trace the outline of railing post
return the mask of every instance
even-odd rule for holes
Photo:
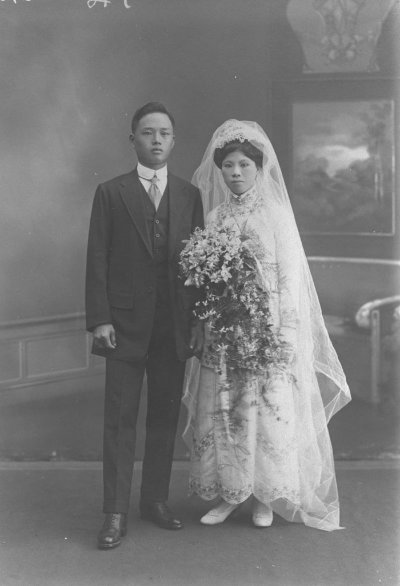
[[[381,364],[381,332],[380,315],[379,310],[375,309],[371,311],[370,319],[371,327],[371,402],[377,405],[380,401]]]

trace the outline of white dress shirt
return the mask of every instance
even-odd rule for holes
[[[138,162],[137,169],[139,179],[147,193],[151,184],[150,182],[156,172],[158,180],[157,186],[162,194],[163,194],[167,185],[168,175],[167,165],[161,168],[156,170],[148,168],[144,166]]]

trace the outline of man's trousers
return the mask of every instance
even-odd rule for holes
[[[177,358],[172,318],[172,313],[168,298],[164,295],[159,295],[148,353],[144,360],[133,362],[114,360],[109,357],[106,361],[106,383],[104,417],[103,460],[104,502],[102,510],[106,513],[115,512],[124,513],[128,512],[134,461],[136,438],[136,425],[144,373],[147,373],[147,409],[145,451],[143,463],[141,494],[141,503],[166,501],[168,496],[174,445],[181,401],[185,363]]]

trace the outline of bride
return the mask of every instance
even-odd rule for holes
[[[200,359],[194,358],[187,365],[184,400],[190,414],[184,437],[191,445],[190,490],[207,501],[219,497],[219,502],[200,521],[210,526],[222,522],[242,503],[252,496],[252,519],[255,527],[271,526],[274,512],[290,521],[302,522],[309,526],[329,531],[340,528],[339,505],[331,443],[327,427],[330,417],[351,399],[344,374],[325,327],[319,303],[277,158],[268,137],[259,125],[253,122],[228,120],[215,131],[192,181],[201,191],[208,229],[211,233],[224,227],[238,236],[256,263],[259,285],[267,295],[271,329],[279,342],[280,358],[279,367],[273,361],[254,371],[234,367],[226,361],[226,348],[213,344],[213,327],[206,321],[204,347]],[[240,333],[240,322],[231,325]]]

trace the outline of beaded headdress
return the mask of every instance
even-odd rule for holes
[[[221,148],[226,144],[234,141],[245,142],[243,141],[257,142],[262,144],[265,140],[260,132],[258,132],[256,128],[250,128],[237,120],[232,119],[224,123],[220,129],[214,144],[214,148]]]

